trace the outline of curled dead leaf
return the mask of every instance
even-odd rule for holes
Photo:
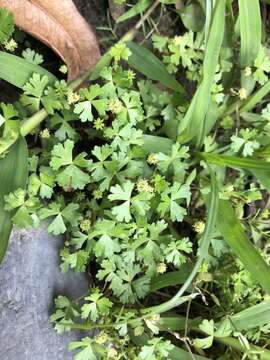
[[[66,64],[68,68],[68,80],[72,80],[77,77],[80,73],[93,67],[100,57],[100,52],[98,43],[95,35],[87,23],[78,11],[72,0],[0,0],[0,7],[4,7],[14,13],[15,18],[15,22],[17,26],[38,39],[53,49],[55,53],[59,55]]]

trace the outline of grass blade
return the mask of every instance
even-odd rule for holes
[[[205,7],[205,41],[207,41],[209,34],[210,27],[212,15],[213,7],[212,0],[206,0]]]
[[[270,91],[270,81],[269,81],[256,92],[247,99],[241,107],[239,111],[240,111],[240,113],[248,112],[254,108]]]
[[[258,160],[242,158],[238,157],[214,154],[200,153],[199,156],[208,162],[208,163],[222,167],[226,167],[227,166],[238,169],[242,169],[247,170],[252,172],[253,174],[266,190],[270,192],[270,163],[262,160]]]
[[[140,0],[130,9],[127,11],[117,19],[116,23],[120,23],[136,16],[137,15],[141,14],[152,4],[153,0]]]
[[[270,81],[269,81],[253,94],[249,96],[247,100],[240,102],[240,106],[238,100],[230,105],[227,109],[223,115],[224,117],[233,113],[239,108],[239,114],[245,113],[251,111],[256,105],[260,103],[263,98],[270,92]]]
[[[110,64],[112,57],[110,53],[111,52],[106,52],[100,59],[97,63],[94,68],[91,72],[89,79],[89,80],[93,81],[98,79],[100,75],[100,73],[102,69]]]
[[[227,346],[246,354],[248,350],[251,354],[253,352],[259,354],[259,359],[262,360],[270,360],[270,351],[262,347],[251,344],[250,343],[249,348],[244,344],[237,339],[235,338],[230,337],[227,337],[223,338],[216,338],[216,340]],[[241,358],[244,359],[244,358],[245,357]]]
[[[24,139],[20,138],[10,149],[8,153],[4,158],[0,160],[0,229],[0,264],[3,259],[7,248],[8,242],[12,228],[12,223],[11,221],[12,213],[4,211],[4,196],[15,190],[20,187],[21,188],[25,187],[28,174],[28,152],[26,143]]]
[[[224,36],[225,24],[225,0],[217,0],[213,13],[212,21],[207,43],[203,65],[203,70],[202,81],[193,98],[190,106],[179,129],[179,142],[187,142],[194,138],[195,138],[198,147],[202,144],[205,134],[207,115],[211,100],[211,91],[214,80],[215,73],[219,59],[219,55]]]
[[[240,54],[241,58],[241,65],[242,69],[248,66],[253,66],[261,45],[261,20],[260,5],[259,0],[254,0],[250,1],[244,0],[238,0],[240,21],[241,50]]]
[[[261,327],[266,324],[270,322],[270,300],[258,304],[250,307],[236,314],[231,317],[231,320],[238,331],[247,330],[257,327]]]
[[[247,0],[238,0],[239,8],[240,30],[241,43],[240,60],[242,70],[249,66],[249,68],[253,66],[261,45],[261,36],[262,38],[261,29],[262,26],[261,21],[260,7],[259,0],[245,1]],[[255,85],[255,82],[251,74],[248,78],[242,71],[241,78],[241,87],[246,89],[250,93],[253,89]]]
[[[270,162],[268,162],[261,160],[244,158],[233,156],[215,154],[203,153],[198,153],[198,156],[209,163],[215,165],[222,167],[224,167],[228,166],[233,168],[242,169],[253,171],[259,170],[260,171],[265,171],[270,173]]]
[[[37,65],[31,63],[24,59],[14,55],[6,53],[0,51],[0,78],[17,87],[21,89],[33,74],[33,73],[37,73],[41,75],[46,75],[50,79],[52,83],[57,80],[56,77],[49,72],[45,69]]]
[[[154,292],[163,288],[166,287],[178,285],[184,283],[190,273],[192,269],[191,265],[189,264],[183,264],[180,270],[179,271],[171,272],[165,274],[159,275],[153,279],[151,283],[150,290],[152,292]]]
[[[148,152],[149,153],[156,153],[161,152],[165,153],[165,154],[170,152],[173,144],[173,142],[171,139],[163,137],[151,135],[144,135],[144,150]]]
[[[257,179],[265,189],[269,192],[270,192],[270,171],[253,170],[252,172]]]
[[[219,208],[217,222],[217,227],[224,239],[231,248],[236,255],[241,261],[245,267],[251,274],[256,281],[258,281],[266,293],[270,294],[270,267],[266,263],[259,253],[255,248],[248,238],[240,222],[236,216],[233,208],[229,201],[223,200],[219,200]]]
[[[184,95],[185,91],[181,84],[171,75],[170,75],[165,66],[151,51],[144,47],[133,42],[127,42],[127,45],[130,50],[132,54],[128,60],[128,64],[139,72],[151,79],[160,82],[167,87],[176,91]]]
[[[210,359],[203,356],[198,355],[194,354],[192,354],[192,358],[190,353],[178,347],[174,346],[173,350],[170,352],[169,357],[172,360],[180,360],[178,359],[185,360],[189,360],[193,359],[198,360],[210,360]]]

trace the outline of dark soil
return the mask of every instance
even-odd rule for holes
[[[107,16],[108,6],[108,2],[105,0],[74,0],[74,2],[81,14],[92,27],[92,29],[96,32],[98,39],[104,37],[104,31],[98,29],[98,28],[103,27],[107,27],[108,25]]]

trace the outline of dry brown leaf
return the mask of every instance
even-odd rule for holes
[[[72,0],[0,0],[0,7],[5,7],[15,14],[15,22],[17,26],[38,39],[53,49],[63,60],[66,64],[69,70],[68,77],[68,81],[76,78],[80,73],[93,67],[100,57],[100,52],[98,43],[95,35],[87,23],[78,11]]]

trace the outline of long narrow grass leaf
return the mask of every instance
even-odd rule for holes
[[[241,60],[241,65],[242,69],[248,66],[253,66],[256,58],[260,49],[261,43],[261,20],[260,5],[259,0],[254,0],[250,1],[244,0],[238,0],[239,7],[240,25],[241,47],[241,54],[240,52]]]
[[[270,294],[270,268],[248,238],[240,222],[236,216],[235,212],[232,206],[229,201],[225,200],[219,200],[219,208],[217,222],[217,227],[224,239],[231,248],[232,250],[241,261],[245,267],[251,274],[254,279],[262,286],[266,293]]]
[[[269,81],[264,85],[256,92],[247,99],[240,108],[239,111],[241,113],[248,112],[252,110],[257,104],[261,102],[261,101],[270,91],[270,81]]]
[[[8,153],[4,158],[0,160],[0,264],[3,259],[7,248],[10,235],[12,229],[12,225],[11,221],[12,213],[8,212],[4,210],[4,196],[15,190],[20,187],[21,188],[25,188],[28,172],[28,152],[26,143],[24,139],[20,138],[10,149]]]
[[[270,323],[270,300],[261,303],[250,307],[236,314],[231,317],[231,321],[238,331],[247,330],[252,329],[256,327],[261,327],[266,324]]]
[[[227,109],[223,115],[224,117],[233,113],[238,109],[239,114],[245,113],[250,111],[255,108],[257,104],[259,104],[262,100],[270,91],[270,81],[268,81],[258,90],[253,94],[248,97],[247,99],[239,104],[238,100],[230,105]]]
[[[259,0],[248,1],[244,0],[238,0],[239,8],[240,32],[241,42],[240,61],[242,70],[241,77],[241,87],[246,89],[248,93],[251,93],[255,85],[255,81],[252,75],[248,76],[245,75],[244,70],[246,67],[250,67],[254,66],[254,63],[260,49],[261,43],[262,33],[261,29],[262,27],[261,20],[260,5]]]
[[[227,346],[237,350],[243,353],[247,353],[248,350],[250,354],[251,353],[259,354],[259,359],[262,360],[270,360],[270,351],[262,347],[251,344],[250,344],[248,348],[244,343],[235,338],[230,337],[227,337],[223,338],[216,338],[216,340],[222,343]]]
[[[207,41],[209,34],[209,33],[211,22],[213,7],[213,5],[212,0],[206,0],[205,3],[205,37],[205,41]]]
[[[169,153],[171,150],[173,143],[173,141],[171,139],[163,137],[152,135],[144,135],[144,150],[149,153],[159,153],[157,152]]]
[[[137,15],[141,14],[152,4],[153,0],[140,0],[127,11],[118,18],[116,22],[119,23],[123,22],[136,16]]]
[[[179,142],[187,142],[194,138],[195,138],[198,146],[202,143],[204,136],[206,126],[207,116],[211,99],[211,91],[214,81],[215,74],[218,63],[219,57],[224,35],[225,23],[225,0],[217,0],[216,5],[213,12],[213,16],[205,53],[202,72],[202,81],[195,94],[188,110],[179,128]]]
[[[127,46],[128,46],[132,54],[128,60],[128,64],[139,72],[151,79],[160,82],[167,87],[176,91],[182,94],[185,94],[185,91],[183,87],[167,70],[164,64],[149,50],[143,46],[137,44],[133,42],[127,42]]]
[[[174,346],[173,350],[170,353],[169,358],[172,360],[210,360],[210,359],[203,356],[197,355],[192,353],[192,354],[178,347]]]
[[[33,74],[33,73],[37,73],[41,75],[46,75],[52,83],[57,80],[56,77],[49,72],[45,69],[37,65],[31,63],[24,59],[14,55],[6,53],[0,51],[0,78],[17,87],[21,89]]]
[[[262,26],[261,21],[260,7],[259,0],[245,1],[247,0],[238,0],[239,8],[240,30],[241,43],[240,60],[242,70],[241,77],[241,87],[246,89],[248,93],[251,93],[255,85],[255,81],[252,75],[248,76],[245,75],[244,70],[246,67],[250,67],[254,66],[254,63],[260,49],[262,36],[261,31]]]
[[[191,265],[189,264],[183,264],[180,269],[179,271],[171,272],[170,272],[156,276],[151,282],[150,290],[153,292],[161,289],[166,287],[178,285],[184,283],[190,273],[192,269]]]
[[[99,60],[95,66],[92,70],[90,75],[89,80],[93,81],[99,78],[101,70],[105,67],[109,65],[112,58],[110,52],[106,52]]]
[[[270,171],[254,170],[252,172],[253,174],[256,178],[267,191],[270,192]]]
[[[228,166],[233,168],[249,170],[251,171],[255,170],[265,171],[270,173],[270,162],[265,161],[261,160],[244,158],[233,156],[205,153],[200,153],[197,155],[211,164],[213,164],[221,167],[225,167]]]

